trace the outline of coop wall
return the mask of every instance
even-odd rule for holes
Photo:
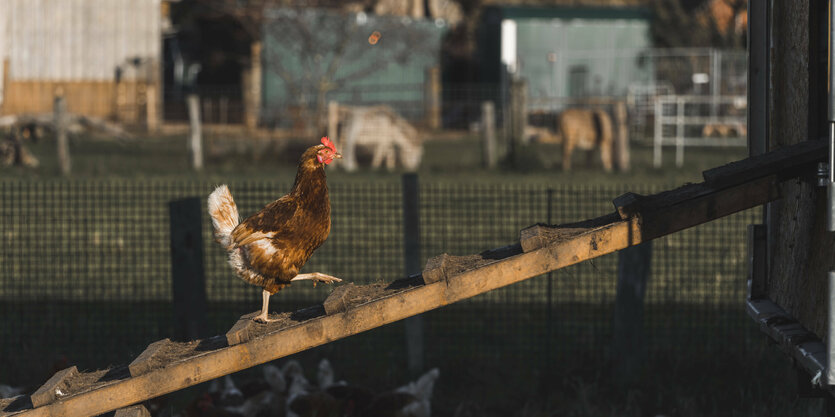
[[[826,337],[827,317],[827,285],[826,272],[835,268],[835,237],[824,230],[825,188],[819,187],[812,180],[791,180],[782,186],[783,199],[773,204],[769,222],[770,268],[767,284],[768,296],[820,337]],[[810,125],[814,128],[817,108],[810,105],[810,91],[810,63],[809,54],[810,0],[792,2],[774,2],[772,30],[771,83],[769,94],[769,148],[774,149],[804,141],[817,135],[810,131]]]
[[[160,0],[3,0],[0,4],[0,61],[5,63],[0,89],[0,114],[38,113],[51,111],[55,94],[61,92],[66,96],[70,112],[138,121],[143,110],[139,110],[149,98],[157,100],[161,39]],[[147,86],[152,86],[151,95],[147,94]]]

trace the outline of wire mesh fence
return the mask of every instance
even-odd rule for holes
[[[0,307],[0,382],[37,383],[47,378],[51,359],[62,354],[82,369],[129,362],[151,342],[171,335],[174,327],[168,210],[168,201],[185,197],[206,197],[216,184],[189,180],[25,181],[0,180]],[[617,255],[612,254],[425,314],[427,362],[438,364],[461,358],[516,357],[537,361],[550,354],[605,355],[610,344],[616,284]],[[751,326],[744,314],[746,225],[758,221],[758,210],[751,210],[655,241],[644,322],[650,351],[683,344],[702,353],[747,341]],[[505,184],[476,185],[433,183],[420,185],[420,236],[423,261],[439,253],[469,254],[515,242],[522,228],[538,222],[560,223],[581,220],[611,212],[611,199],[624,191],[626,187],[604,186]],[[304,270],[325,272],[359,284],[404,277],[402,189],[397,182],[332,184],[332,231],[329,239],[310,260]],[[240,315],[259,309],[261,291],[235,277],[220,246],[212,241],[209,218],[203,212],[203,236],[209,330],[222,335]],[[405,363],[405,338],[401,324],[393,324],[341,344],[338,353],[379,357],[381,350],[394,361]],[[229,184],[242,215],[251,214],[289,189],[289,183],[253,181]],[[286,311],[322,302],[330,291],[328,286],[295,285],[273,296],[272,309]],[[633,187],[629,190],[645,194],[660,191],[661,187]]]

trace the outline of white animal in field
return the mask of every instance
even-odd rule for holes
[[[420,164],[423,153],[422,143],[415,128],[391,108],[387,106],[359,107],[353,106],[339,106],[339,118],[344,121],[341,130],[337,136],[341,144],[343,160],[340,165],[350,172],[358,170],[358,165],[356,157],[358,147],[372,148],[373,154],[371,166],[376,169],[384,163],[388,170],[395,169],[398,159],[406,170],[416,170]]]

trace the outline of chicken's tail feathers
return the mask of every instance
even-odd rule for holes
[[[230,192],[226,185],[221,185],[214,190],[208,197],[208,211],[211,217],[214,228],[214,233],[217,240],[227,249],[231,249],[232,243],[230,237],[231,233],[240,222],[236,205]]]

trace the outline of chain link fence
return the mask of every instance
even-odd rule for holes
[[[152,341],[171,336],[174,328],[168,201],[190,196],[205,198],[217,184],[185,180],[0,180],[0,363],[0,381],[7,383],[41,383],[49,376],[53,359],[63,356],[82,370],[129,362]],[[617,255],[612,254],[576,265],[425,314],[426,361],[431,364],[451,363],[460,358],[525,358],[534,363],[557,354],[566,361],[573,354],[605,356],[610,344],[616,284]],[[745,342],[754,333],[744,313],[746,226],[759,220],[759,210],[753,209],[655,241],[645,311],[645,325],[650,352],[681,344],[702,353]],[[609,186],[423,183],[420,188],[420,236],[423,261],[440,253],[469,254],[515,242],[522,228],[538,222],[562,223],[576,221],[612,212],[611,199],[627,190],[625,186]],[[325,272],[358,284],[392,280],[404,276],[402,189],[398,182],[332,184],[332,230],[330,238],[313,256],[304,270]],[[226,263],[224,251],[212,240],[210,220],[203,212],[203,237],[210,334],[224,334],[240,315],[259,309],[262,291],[238,279]],[[386,357],[395,363],[405,363],[405,337],[402,324],[393,324],[341,342],[339,349],[329,351],[335,358]],[[288,190],[290,183],[253,181],[229,183],[242,216],[250,215]],[[332,287],[303,285],[289,287],[272,298],[271,309],[287,311],[323,302]],[[641,194],[661,191],[660,186],[629,188]]]

